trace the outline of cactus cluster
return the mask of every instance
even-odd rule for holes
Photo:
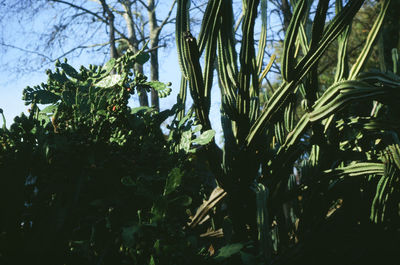
[[[221,96],[221,116],[224,138],[224,146],[222,151],[212,143],[208,147],[211,167],[220,186],[226,190],[236,240],[258,239],[260,248],[285,249],[289,243],[288,234],[292,233],[291,239],[309,232],[309,227],[324,221],[332,201],[343,195],[338,191],[356,175],[360,184],[369,188],[353,191],[369,199],[370,218],[374,222],[393,222],[400,219],[398,213],[400,170],[398,112],[400,81],[397,70],[398,60],[396,48],[393,53],[394,72],[363,71],[391,4],[390,0],[379,1],[380,9],[363,47],[354,64],[349,68],[347,44],[353,19],[363,4],[363,0],[348,1],[344,6],[342,0],[335,0],[336,15],[328,21],[327,17],[330,1],[316,1],[306,0],[290,1],[293,6],[293,15],[285,36],[281,63],[281,84],[266,101],[264,106],[260,106],[260,89],[275,57],[265,67],[264,60],[267,30],[267,0],[251,0],[242,2],[241,41],[239,46],[236,42],[232,1],[208,1],[197,42],[190,32],[188,0],[179,0],[177,9],[176,38],[182,73],[181,101],[186,99],[186,87],[188,83],[198,122],[206,129],[210,128],[209,116],[210,98],[215,69]],[[326,89],[320,87],[318,77],[318,63],[330,45],[336,41],[338,49],[337,65],[334,82]],[[257,15],[261,15],[261,32],[257,52],[255,48],[255,23]],[[298,119],[296,115],[298,101],[305,111]],[[360,102],[367,109],[355,109],[351,106]],[[293,176],[293,167],[298,169],[297,181]],[[315,13],[313,22],[309,19],[312,8]],[[274,235],[272,227],[279,230],[279,236]],[[271,251],[262,249],[262,253],[270,255]],[[204,57],[203,70],[199,60]],[[293,218],[286,219],[289,210]],[[267,226],[267,230],[260,229],[260,225]],[[302,196],[302,201],[296,200],[297,196]],[[261,216],[269,216],[267,221]]]

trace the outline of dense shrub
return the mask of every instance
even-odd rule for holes
[[[191,186],[200,187],[203,180],[192,168],[197,161],[191,149],[191,142],[195,137],[191,130],[193,121],[190,115],[180,123],[172,121],[170,137],[165,136],[160,128],[162,122],[179,111],[179,105],[159,113],[148,107],[129,108],[128,103],[129,96],[140,86],[148,89],[152,87],[158,90],[161,96],[168,94],[168,86],[159,82],[147,82],[144,76],[131,77],[130,69],[134,62],[144,63],[148,56],[143,53],[134,55],[129,52],[122,58],[108,62],[104,67],[81,68],[80,73],[66,63],[56,63],[56,72],[48,71],[48,83],[24,90],[24,100],[31,105],[29,116],[16,117],[9,130],[4,127],[0,132],[0,174],[3,185],[1,201],[2,210],[0,244],[0,264],[24,264],[28,263],[49,264],[186,264],[201,257],[198,253],[197,238],[186,229],[192,201],[201,202],[202,194]],[[196,139],[198,145],[207,143],[213,136],[213,132],[209,131]]]

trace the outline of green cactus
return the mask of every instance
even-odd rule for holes
[[[254,181],[263,183],[268,191],[268,220],[265,225],[270,226],[274,216],[279,219],[279,204],[293,197],[293,193],[303,192],[308,185],[325,190],[352,176],[369,176],[381,178],[371,207],[371,219],[375,221],[385,220],[386,204],[398,194],[399,188],[386,188],[400,179],[399,170],[400,161],[396,151],[399,122],[387,114],[398,109],[400,81],[399,77],[392,73],[372,72],[362,73],[378,35],[391,1],[380,1],[380,11],[374,23],[363,48],[356,61],[349,70],[347,46],[352,20],[365,1],[361,0],[349,1],[344,7],[341,0],[336,0],[336,14],[330,21],[326,22],[329,1],[318,1],[313,22],[310,28],[306,23],[313,1],[291,1],[294,5],[293,16],[285,36],[281,68],[282,83],[267,100],[264,106],[260,107],[260,87],[273,61],[263,69],[267,22],[266,1],[252,0],[243,2],[242,40],[239,54],[235,48],[233,9],[232,1],[226,0],[209,1],[203,19],[198,41],[190,33],[188,0],[178,0],[176,28],[178,53],[181,64],[183,85],[188,83],[197,120],[207,131],[211,126],[209,119],[211,83],[216,69],[221,93],[221,118],[225,142],[222,151],[212,141],[208,147],[210,164],[219,185],[227,191],[231,217],[237,240],[257,239],[256,235],[261,233],[252,210],[261,212],[260,199],[254,200]],[[329,88],[322,91],[318,83],[318,62],[333,41],[338,41],[338,60],[334,81]],[[374,100],[379,101],[381,109],[367,117],[351,108],[352,104],[361,102],[369,104]],[[292,184],[289,192],[285,187],[295,162],[303,159],[301,183]],[[254,46],[254,28],[259,6],[261,10],[261,31],[257,55]],[[296,102],[302,102],[304,113],[300,118],[296,118]],[[179,99],[185,103],[186,91],[184,85]],[[204,71],[199,61],[204,52]],[[265,247],[267,240],[259,238],[260,244]],[[393,51],[393,59],[398,60],[397,53]],[[263,179],[259,174],[260,166],[263,170]],[[284,225],[282,220],[278,222],[281,230]],[[321,220],[325,217],[321,211]],[[380,139],[380,145],[375,144]]]

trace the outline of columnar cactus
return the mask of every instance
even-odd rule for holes
[[[266,0],[255,0],[243,1],[242,39],[239,53],[236,46],[232,0],[209,1],[204,16],[200,32],[197,39],[190,33],[189,16],[190,0],[178,0],[176,24],[176,39],[183,77],[181,99],[185,101],[187,81],[194,103],[193,107],[199,123],[207,130],[211,128],[209,117],[210,98],[215,68],[221,93],[221,117],[225,144],[221,151],[213,142],[208,148],[211,167],[220,186],[227,191],[229,208],[237,240],[257,239],[257,230],[260,226],[259,214],[262,209],[267,209],[269,218],[265,223],[268,229],[274,218],[280,218],[282,211],[281,205],[297,194],[303,194],[308,187],[318,189],[325,194],[350,176],[367,176],[371,179],[379,179],[371,209],[371,217],[374,221],[385,220],[386,204],[399,189],[393,185],[399,181],[400,159],[398,133],[399,120],[387,114],[389,110],[396,109],[399,101],[400,78],[395,73],[373,72],[362,72],[381,27],[391,0],[380,1],[380,12],[375,21],[362,50],[352,68],[348,67],[347,45],[352,20],[365,1],[361,0],[348,1],[344,7],[341,0],[336,0],[336,15],[326,23],[329,1],[293,0],[293,15],[285,36],[281,65],[282,82],[262,108],[259,103],[260,88],[274,58],[264,67],[264,54],[266,45],[267,17]],[[335,78],[330,87],[322,91],[319,85],[317,68],[319,60],[333,41],[338,41],[338,54]],[[377,100],[370,116],[364,117],[347,107],[356,102],[365,102],[369,104]],[[261,31],[257,52],[255,48],[254,29],[259,6],[261,10]],[[302,180],[290,178],[295,162],[302,159]],[[306,225],[308,210],[316,207],[304,205],[303,215],[300,219],[300,229]],[[299,119],[295,118],[296,102],[302,102],[305,112]],[[266,186],[268,204],[253,193],[259,194],[261,184]],[[314,214],[324,219],[331,204],[327,203]],[[309,21],[310,8],[316,8],[312,27],[304,27]],[[265,236],[272,233],[258,232],[258,239],[265,248]],[[304,203],[313,203],[316,197],[310,195]],[[277,223],[281,232],[284,225],[284,220]],[[199,64],[204,54],[204,70]],[[263,178],[259,173],[260,166],[263,170]]]

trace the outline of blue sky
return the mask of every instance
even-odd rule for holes
[[[45,33],[41,38],[50,38],[53,26],[60,18],[65,20],[67,24],[76,21],[68,21],[68,16],[56,8],[47,6],[38,10],[30,9],[24,10],[25,13],[19,13],[8,15],[7,26],[0,29],[1,37],[1,42],[24,48],[53,58],[57,57],[78,43],[84,45],[106,42],[108,37],[103,28],[99,31],[104,34],[98,34],[96,39],[85,37],[90,41],[76,38],[80,36],[68,34],[56,36],[64,42],[58,49],[49,49],[36,45],[40,39],[39,35]],[[4,111],[8,127],[12,122],[14,117],[20,115],[22,111],[26,113],[29,106],[25,106],[22,100],[22,90],[27,86],[34,86],[46,81],[45,68],[54,69],[53,63],[40,67],[43,57],[0,45],[0,106]],[[160,99],[161,110],[169,108],[176,102],[176,96],[179,91],[181,73],[179,68],[174,38],[172,36],[167,48],[159,49],[160,81],[165,82],[172,82],[172,92],[170,96],[164,99]],[[79,70],[79,65],[103,64],[109,55],[103,53],[99,52],[95,53],[87,51],[67,55],[68,62]],[[213,128],[217,134],[217,143],[221,143],[220,103],[220,92],[215,79],[212,94],[212,100],[210,116]],[[163,19],[169,10],[172,0],[160,2],[158,18]],[[270,27],[280,26],[280,22],[275,18],[269,18],[268,23],[273,22]],[[174,25],[170,24],[162,31],[174,34]],[[31,70],[21,73],[20,69],[15,69],[18,65],[27,66]],[[135,96],[131,102],[131,106],[138,106],[138,100]],[[86,1],[90,8],[96,7],[97,3]],[[191,16],[199,16],[200,12],[196,8]],[[0,22],[5,23],[4,16],[0,15]],[[82,23],[90,24],[92,17]],[[260,27],[259,20],[256,24],[256,32]],[[240,15],[240,9],[236,9],[236,15]],[[145,68],[145,74],[148,74],[146,63]],[[192,104],[190,99],[186,106]],[[195,36],[197,32],[195,28],[193,32]],[[242,1],[236,1],[240,5]]]
[[[22,100],[22,90],[27,86],[31,86],[38,85],[42,82],[46,82],[47,78],[45,71],[46,68],[54,69],[53,63],[48,64],[41,68],[36,68],[35,65],[41,65],[40,58],[36,54],[24,52],[13,48],[8,48],[0,45],[0,75],[0,106],[3,110],[7,121],[7,127],[12,124],[14,117],[20,115],[22,111],[26,113],[29,106],[25,106]],[[30,20],[23,20],[33,14],[26,14],[24,19],[23,13],[7,21],[9,27],[3,27],[2,36],[2,42],[45,54],[45,52],[36,49],[34,42],[37,42],[39,33],[52,30],[49,22],[56,22],[51,18],[58,15],[52,7],[39,13]],[[169,44],[169,48],[165,49],[160,49],[159,53],[160,71],[160,82],[172,82],[172,92],[170,96],[160,100],[160,105],[161,109],[166,109],[171,107],[175,103],[177,94],[179,92],[180,76],[181,76],[176,53],[174,39]],[[103,63],[108,57],[101,54],[83,52],[78,56],[72,54],[66,56],[69,63],[78,69],[80,65],[97,64]],[[218,89],[214,89],[210,118],[212,119],[213,126],[217,133],[221,131],[219,116],[219,93]],[[20,73],[14,68],[25,61],[30,64],[29,66],[33,71]],[[60,50],[53,51],[56,55],[68,51],[68,45],[76,45],[73,41],[66,40],[64,51]],[[159,19],[166,15],[162,13],[167,12],[169,4],[163,2],[166,6],[161,6],[160,10]],[[138,106],[138,101],[135,95],[131,101],[131,106]],[[173,32],[173,25],[171,24],[165,31]],[[3,67],[7,64],[11,66],[9,68]],[[48,54],[53,58],[56,56]]]
[[[35,72],[16,78],[5,71],[0,72],[0,101],[0,106],[3,110],[7,121],[7,127],[9,127],[15,116],[19,116],[23,112],[28,113],[27,110],[30,106],[25,106],[22,97],[22,90],[27,86],[31,86],[38,85],[42,82],[46,82],[47,76],[44,71],[38,72],[40,73]],[[179,67],[177,56],[175,51],[172,47],[166,54],[163,50],[160,53],[160,82],[172,82],[172,93],[166,98],[160,99],[160,106],[161,110],[169,108],[176,102],[176,98],[180,88],[180,79],[181,73]],[[212,120],[213,128],[218,133],[217,142],[221,141],[221,128],[219,111],[220,105],[220,95],[218,89],[214,89],[212,93],[212,103],[210,115],[210,119]],[[80,65],[89,65],[91,62],[90,58],[73,58],[68,61],[78,70]],[[132,107],[139,106],[136,94],[132,99],[130,104]],[[191,103],[190,97],[187,103],[188,107]]]

